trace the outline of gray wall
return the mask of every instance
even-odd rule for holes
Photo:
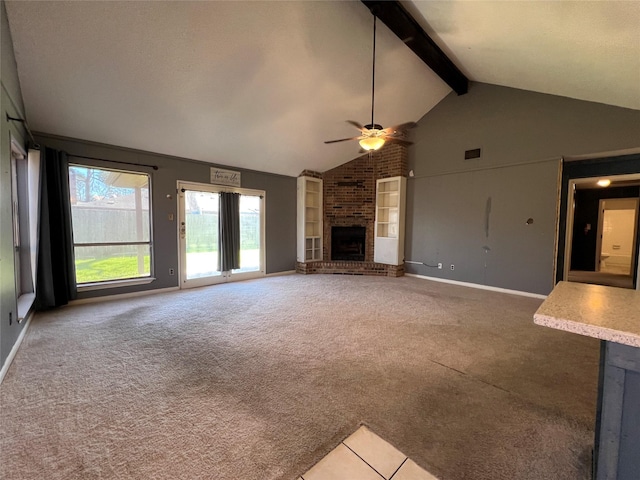
[[[441,261],[443,270],[419,265],[407,265],[407,272],[546,295],[552,290],[559,161],[562,156],[589,154],[640,147],[640,111],[491,85],[473,83],[468,94],[459,97],[452,93],[420,120],[413,134],[414,146],[409,149],[409,167],[415,175],[408,183],[405,259],[434,265]],[[482,159],[464,160],[464,150],[482,147]],[[535,222],[531,225],[525,225],[530,216]]]
[[[12,218],[11,205],[12,201],[11,190],[10,164],[11,156],[11,135],[24,146],[25,144],[25,131],[19,123],[6,121],[6,114],[24,119],[24,107],[17,74],[17,70],[9,27],[6,14],[4,2],[0,2],[0,36],[1,60],[0,80],[1,84],[0,117],[0,368],[3,366],[24,325],[16,322],[17,312],[14,270]],[[13,320],[11,326],[9,322],[10,315]]]
[[[177,202],[175,193],[177,180],[208,183],[211,164],[69,139],[50,136],[43,134],[35,138],[39,143],[76,154],[107,159],[159,165],[159,170],[152,172],[154,247],[155,270],[156,282],[146,285],[80,293],[79,298],[123,293],[178,286],[178,275],[168,275],[169,268],[178,268],[178,251],[175,221],[168,221],[168,214],[173,213],[176,219]],[[13,250],[10,162],[11,156],[11,135],[25,147],[27,143],[26,132],[20,123],[5,121],[6,114],[21,118],[26,116],[18,77],[13,45],[6,14],[4,1],[0,0],[1,67],[0,74],[1,85],[0,150],[0,369],[3,365],[25,324],[16,323],[17,312]],[[295,270],[296,218],[296,178],[269,174],[226,167],[242,172],[242,188],[266,190],[266,272],[271,273]],[[95,165],[114,168],[118,164],[91,162]],[[167,199],[167,194],[172,194],[172,200]]]
[[[78,298],[83,298],[178,286],[178,275],[169,276],[170,267],[178,271],[177,216],[177,206],[176,185],[178,180],[205,183],[209,183],[211,164],[173,157],[43,134],[36,134],[36,138],[41,145],[65,151],[69,154],[158,166],[158,170],[144,169],[151,174],[152,182],[153,235],[154,249],[154,275],[156,279],[152,284],[83,292],[78,293]],[[296,178],[247,170],[221,165],[216,166],[241,172],[242,188],[265,190],[266,203],[266,272],[273,273],[294,270],[296,255]],[[110,168],[136,168],[115,163],[82,160],[83,163]],[[173,214],[174,221],[168,220],[169,214]],[[81,162],[77,159],[70,158],[74,162]]]

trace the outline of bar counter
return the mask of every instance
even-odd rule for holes
[[[534,322],[538,325],[601,339],[601,351],[597,409],[596,414],[593,466],[596,480],[638,480],[640,476],[640,291],[620,288],[570,282],[559,282],[534,315]]]

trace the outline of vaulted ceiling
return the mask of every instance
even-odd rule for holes
[[[7,9],[27,118],[32,130],[226,165],[295,176],[304,169],[326,170],[358,156],[357,142],[324,145],[323,141],[359,133],[344,120],[371,121],[371,77],[372,15],[363,3],[354,1],[128,2],[6,1]],[[404,1],[403,6],[470,80],[541,92],[640,110],[640,2],[508,1]],[[382,23],[378,22],[375,121],[386,126],[420,119],[452,90]]]

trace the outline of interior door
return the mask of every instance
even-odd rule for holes
[[[188,288],[256,277],[264,275],[264,192],[197,183],[179,182],[178,187],[179,210],[178,227],[180,255],[180,288]],[[219,226],[223,219],[220,212],[220,195],[222,191],[240,193],[240,268],[227,271],[220,271],[220,259]]]

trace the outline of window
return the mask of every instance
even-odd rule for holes
[[[151,252],[152,254],[150,203],[150,179],[148,174],[115,170],[70,164],[69,171],[70,200],[73,231],[76,281],[79,287],[106,282],[110,282],[151,277]]]
[[[28,155],[16,140],[11,138],[11,185],[14,257],[15,287],[19,323],[25,318],[29,311],[35,298],[36,273],[37,231],[38,212],[39,202],[39,178],[40,156],[38,150],[29,150]]]

